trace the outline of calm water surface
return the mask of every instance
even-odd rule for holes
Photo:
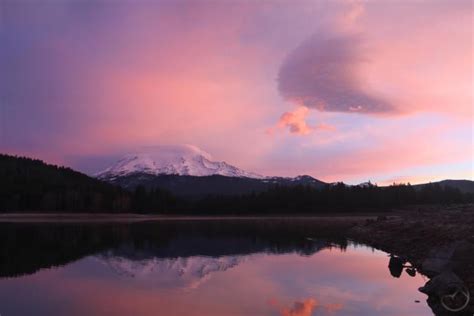
[[[2,249],[0,267],[0,312],[1,316],[22,315],[166,315],[247,316],[251,315],[288,316],[333,315],[433,315],[425,303],[426,297],[416,290],[426,282],[420,274],[412,277],[405,273],[397,278],[392,276],[388,268],[389,258],[386,253],[346,241],[342,235],[308,222],[291,223],[274,221],[190,222],[100,225],[0,224],[0,233]]]

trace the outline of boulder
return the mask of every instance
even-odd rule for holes
[[[452,271],[444,271],[444,272],[436,276],[427,282],[424,286],[419,288],[419,291],[428,295],[429,296],[434,296],[441,297],[448,294],[452,294],[453,288],[460,287],[464,286],[464,282]]]
[[[419,288],[419,291],[428,295],[428,299],[427,302],[434,314],[439,316],[443,315],[453,315],[459,316],[468,315],[472,315],[472,312],[469,312],[469,308],[465,304],[469,303],[469,297],[463,296],[460,294],[454,294],[460,289],[465,288],[464,283],[453,271],[444,271],[427,282],[423,287]],[[461,308],[462,310],[457,311],[456,308]],[[453,297],[456,300],[453,304]],[[449,309],[446,307],[452,307]]]

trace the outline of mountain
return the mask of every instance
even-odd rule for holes
[[[255,173],[245,171],[224,162],[213,161],[209,154],[194,146],[190,145],[183,145],[181,146],[160,146],[148,149],[149,151],[126,155],[115,164],[95,175],[100,179],[109,181],[121,177],[133,174],[162,175],[201,176],[205,176],[218,175],[230,177],[263,178],[262,176]]]
[[[428,185],[436,185],[436,184],[441,186],[444,187],[454,188],[459,190],[463,193],[474,193],[474,181],[468,180],[451,180],[447,179],[449,180],[444,180],[436,182],[421,184],[413,185],[417,189],[422,189],[422,188],[427,186]]]
[[[151,189],[155,188],[164,189],[178,196],[191,196],[198,197],[208,195],[239,195],[266,191],[276,185],[290,187],[300,185],[310,186],[314,188],[321,188],[328,184],[312,177],[305,175],[294,177],[266,177],[252,172],[246,171],[225,162],[213,160],[210,154],[193,145],[176,145],[172,146],[160,146],[152,147],[137,153],[126,155],[108,168],[96,174],[98,179],[132,190],[139,186]],[[437,183],[443,187],[449,187],[458,189],[464,193],[474,193],[474,182],[467,180],[444,180]],[[373,185],[369,182],[358,184],[357,187],[367,187]],[[422,184],[412,186],[417,190],[429,184]]]
[[[271,177],[260,179],[244,177],[231,177],[218,175],[206,176],[156,175],[141,173],[133,173],[133,174],[106,179],[111,183],[127,189],[132,190],[139,186],[143,186],[148,189],[155,188],[164,189],[180,196],[195,196],[195,197],[207,195],[238,195],[265,191],[277,185],[285,186],[308,185],[317,188],[323,187],[327,184],[309,176],[301,176],[293,178],[275,177]]]
[[[132,256],[118,256],[113,254],[113,252],[103,254],[95,256],[95,258],[120,276],[127,277],[147,279],[162,287],[172,288],[195,289],[204,282],[210,279],[213,274],[231,269],[235,267],[248,258],[243,256],[205,257],[201,256],[170,258],[160,258],[154,257],[137,259]]]
[[[264,191],[275,185],[289,186],[302,185],[309,185],[315,187],[323,187],[326,183],[308,176],[288,177],[265,177],[258,174],[240,169],[225,162],[212,161],[211,155],[192,145],[183,145],[179,146],[160,146],[151,148],[145,152],[127,155],[110,167],[96,174],[97,178],[131,190],[141,185],[147,188],[158,188],[165,189],[177,195],[183,196],[226,195],[244,194]]]

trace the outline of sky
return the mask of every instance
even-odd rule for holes
[[[474,101],[473,2],[469,0],[343,1],[278,0],[272,1],[217,0],[136,1],[2,0],[0,7],[0,152],[35,157],[92,174],[108,166],[122,155],[149,146],[192,144],[211,154],[214,159],[265,175],[292,176],[307,174],[322,180],[358,183],[370,180],[380,184],[474,178],[473,113]]]

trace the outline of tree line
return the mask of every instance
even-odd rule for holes
[[[275,186],[264,192],[235,196],[208,196],[198,200],[190,202],[179,210],[188,213],[195,213],[220,214],[225,213],[238,215],[243,214],[311,214],[341,212],[347,213],[354,212],[388,211],[393,208],[410,205],[433,204],[444,205],[462,203],[472,203],[474,199],[473,193],[463,193],[458,189],[437,184],[428,184],[419,188],[406,184],[396,184],[385,187],[380,187],[372,184],[361,186],[349,186],[341,183],[327,185],[321,189],[309,186]],[[169,210],[173,212],[172,206]]]
[[[98,212],[102,211],[119,212],[130,210],[131,193],[122,189],[108,184],[71,169],[46,164],[40,160],[6,155],[0,155],[0,212],[26,212],[30,211],[69,212],[79,211],[88,212]]]
[[[275,186],[263,192],[231,196],[225,195],[209,195],[197,198],[180,197],[160,188],[147,189],[141,185],[130,191],[98,180],[68,168],[47,165],[41,161],[28,158],[0,155],[0,212],[123,212],[169,214],[202,214],[237,215],[260,214],[313,214],[333,212],[353,212],[382,211],[401,206],[421,204],[439,204],[470,203],[474,201],[474,193],[463,193],[458,189],[437,184],[428,184],[419,188],[406,184],[399,184],[383,187],[371,184],[360,186],[348,186],[343,183],[329,184],[321,188],[303,185],[295,186]]]

